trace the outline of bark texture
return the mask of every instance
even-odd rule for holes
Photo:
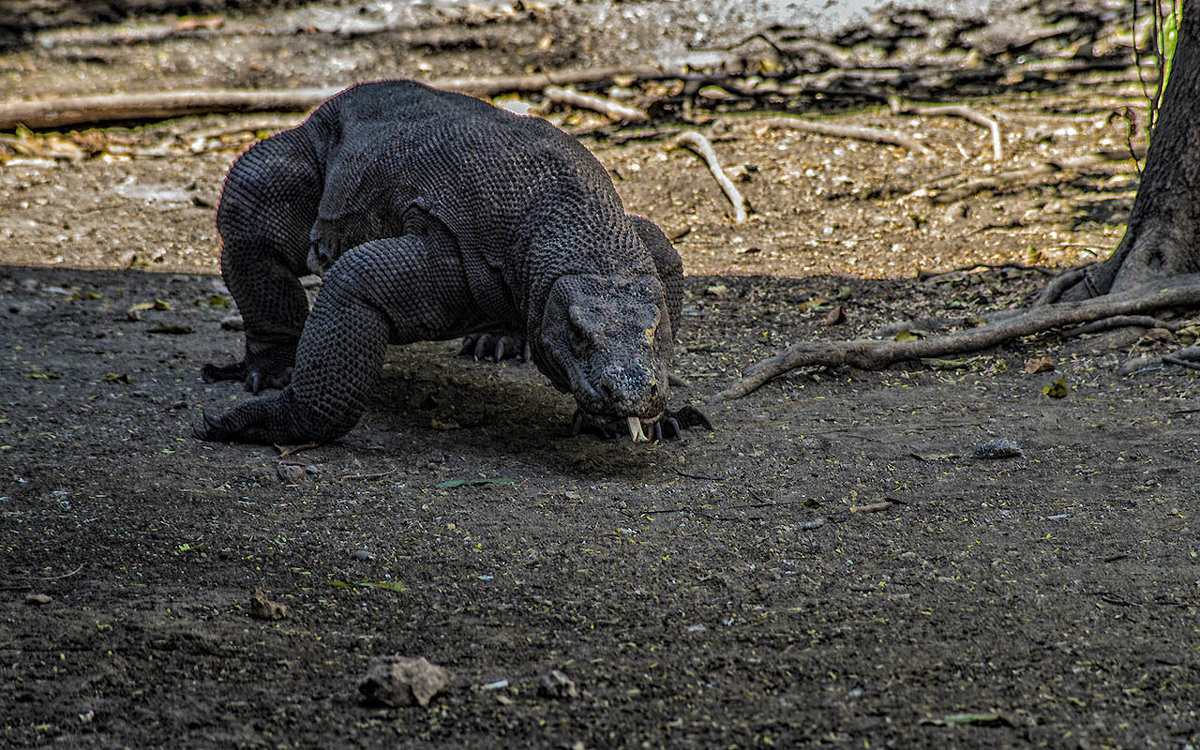
[[[1196,116],[1200,108],[1200,0],[1184,0],[1176,51],[1157,126],[1152,136],[1145,167],[1125,235],[1109,258],[1082,274],[1059,294],[1043,302],[1078,300],[1128,289],[1151,281],[1200,271],[1200,117]]]

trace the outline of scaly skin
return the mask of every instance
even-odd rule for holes
[[[244,402],[220,417],[206,416],[195,432],[203,439],[273,443],[326,442],[353,429],[377,389],[386,346],[488,331],[516,332],[506,346],[524,351],[561,392],[573,394],[580,411],[574,424],[607,433],[620,424],[635,438],[680,436],[680,427],[710,425],[699,412],[667,413],[667,370],[682,303],[682,268],[678,255],[657,225],[625,212],[604,168],[577,142],[541,120],[515,116],[481,101],[404,80],[354,86],[323,104],[303,125],[262,141],[237,159],[226,181],[216,221],[223,240],[222,272],[246,323],[246,355],[239,363],[202,368],[205,380],[238,380],[253,392],[282,387],[277,395]],[[324,282],[310,313],[298,277],[310,271],[324,274]]]

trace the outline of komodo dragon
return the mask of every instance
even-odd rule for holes
[[[634,441],[681,437],[681,428],[712,425],[696,408],[667,412],[668,367],[680,318],[683,284],[681,259],[661,230],[646,219],[626,213],[606,170],[581,144],[541,119],[514,115],[480,100],[401,79],[356,85],[325,102],[302,125],[260,141],[237,159],[225,182],[217,214],[223,277],[244,318],[246,341],[244,360],[224,366],[204,365],[204,380],[242,380],[249,391],[282,387],[278,395],[245,401],[218,418],[205,414],[195,433],[202,439],[272,443],[327,442],[344,435],[357,423],[378,386],[386,345],[452,338],[480,331],[514,331],[524,335],[533,361],[561,392],[573,394],[578,407],[571,427],[615,435],[627,430]],[[310,272],[325,275],[311,313],[299,277]]]

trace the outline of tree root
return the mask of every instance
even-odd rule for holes
[[[1189,276],[1186,282],[1163,288],[1160,284],[1149,288],[1143,287],[1121,294],[1111,294],[1079,302],[1067,302],[1051,306],[1036,306],[1011,317],[981,327],[923,339],[902,341],[863,339],[839,342],[802,342],[748,369],[741,380],[712,398],[713,402],[730,400],[747,395],[774,378],[797,368],[849,366],[864,370],[879,370],[902,361],[942,357],[990,348],[1015,339],[1069,326],[1077,326],[1115,316],[1142,315],[1170,308],[1200,308],[1200,280]]]
[[[1064,332],[1062,336],[1070,338],[1098,333],[1116,328],[1129,327],[1134,327],[1151,329],[1158,328],[1174,332],[1183,327],[1185,323],[1181,321],[1169,321],[1145,315],[1116,315],[1070,329]]]
[[[1047,284],[1042,290],[1034,302],[1034,307],[1050,305],[1059,301],[1065,291],[1081,282],[1085,283],[1091,288],[1095,288],[1090,279],[1090,275],[1099,265],[1096,261],[1064,272]],[[1098,290],[1089,296],[1098,296]]]
[[[693,131],[688,131],[681,134],[672,141],[672,146],[688,146],[703,158],[710,171],[733,206],[734,212],[734,224],[743,224],[747,218],[746,202],[744,198],[722,168],[718,157],[710,142],[700,133]]]
[[[1157,356],[1142,356],[1131,359],[1124,363],[1118,370],[1119,374],[1125,376],[1134,376],[1144,372],[1161,369],[1166,363],[1191,369],[1200,369],[1200,347],[1193,346],[1181,349],[1169,355]]]

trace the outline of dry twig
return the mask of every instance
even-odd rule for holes
[[[930,149],[911,137],[898,132],[880,128],[840,125],[828,122],[807,119],[794,116],[778,116],[754,121],[759,125],[771,128],[788,128],[821,135],[883,143],[899,146],[910,151],[929,153]]]
[[[634,121],[644,121],[648,119],[647,112],[638,108],[624,105],[606,98],[584,93],[571,89],[558,86],[548,86],[542,91],[545,98],[551,101],[576,107],[597,111],[615,120]]]
[[[952,105],[926,106],[904,103],[897,97],[891,97],[889,101],[889,106],[893,114],[911,114],[924,117],[929,116],[954,116],[962,118],[988,129],[991,134],[993,156],[996,161],[1002,160],[1003,155],[1001,130],[997,121],[968,106],[962,105]]]
[[[891,501],[886,500],[864,505],[850,506],[850,512],[855,514],[881,512],[890,509],[893,505]]]
[[[879,370],[901,361],[940,357],[982,350],[1019,338],[1069,326],[1074,326],[1115,316],[1145,314],[1163,309],[1200,307],[1200,278],[1193,276],[1173,278],[1174,286],[1163,289],[1160,285],[1148,293],[1144,287],[1120,295],[1112,294],[1081,301],[1031,308],[1012,317],[981,327],[923,339],[901,341],[864,339],[839,342],[802,342],[750,368],[739,382],[713,397],[714,401],[729,400],[747,395],[774,378],[800,367],[832,367],[849,366],[864,370]]]
[[[698,132],[688,131],[681,134],[672,141],[672,146],[686,146],[690,148],[703,158],[710,171],[733,206],[734,212],[734,224],[743,224],[747,218],[746,202],[744,198],[722,168],[718,156],[708,139]]]

